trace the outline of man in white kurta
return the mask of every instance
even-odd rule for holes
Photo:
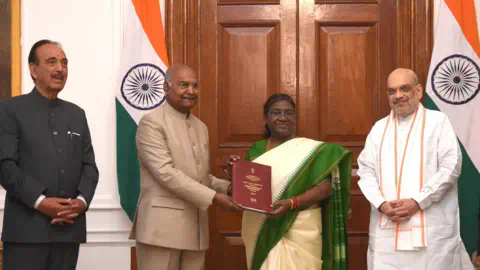
[[[446,115],[440,112],[425,109],[420,103],[423,90],[414,72],[406,69],[398,69],[389,74],[387,94],[392,111],[389,115],[376,123],[368,135],[365,147],[358,159],[359,168],[358,172],[360,189],[371,204],[369,235],[368,270],[419,270],[423,269],[442,270],[474,270],[459,234],[459,215],[457,189],[457,180],[461,170],[461,151],[451,124]]]

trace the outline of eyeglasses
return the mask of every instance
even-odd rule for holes
[[[408,84],[404,84],[406,85],[401,85],[400,87],[396,88],[388,88],[386,91],[389,96],[396,94],[397,90],[404,94],[406,94],[410,92],[412,90],[413,86]]]
[[[286,118],[291,119],[295,118],[296,117],[296,113],[292,111],[271,111],[270,114],[273,118],[280,118],[284,115]]]

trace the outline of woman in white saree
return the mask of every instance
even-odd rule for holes
[[[351,152],[338,145],[329,144],[305,138],[295,138],[293,132],[296,120],[295,103],[287,94],[277,94],[270,97],[264,107],[264,114],[267,132],[265,140],[255,142],[248,152],[246,159],[257,163],[272,166],[272,194],[274,211],[267,215],[255,212],[244,211],[242,223],[242,237],[246,247],[247,263],[250,270],[303,270],[326,269],[347,269],[347,257],[346,212],[348,208],[351,173]],[[231,155],[228,166],[240,158]]]

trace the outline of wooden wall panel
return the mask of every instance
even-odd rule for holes
[[[375,4],[323,4],[321,5],[316,5],[314,11],[315,9],[316,20],[322,23],[327,24],[339,24],[343,23],[352,24],[361,24],[377,22],[378,21],[379,5]]]
[[[321,141],[345,143],[356,142],[364,142],[374,120],[373,109],[373,95],[372,91],[375,87],[374,77],[377,63],[375,50],[377,41],[377,30],[375,26],[323,26],[319,23],[317,28],[319,33],[318,50],[318,83],[320,120],[318,127]]]
[[[397,16],[398,31],[395,39],[398,43],[399,47],[398,61],[399,67],[403,67],[413,69],[417,74],[420,82],[424,87],[427,79],[431,55],[433,48],[433,0],[413,0],[407,1],[395,0],[398,9]]]
[[[370,204],[363,195],[358,185],[359,176],[353,176],[350,195],[350,206],[349,221],[347,226],[349,246],[348,250],[349,256],[349,269],[353,270],[362,269],[367,269],[367,258],[366,256],[368,245],[369,228]]]
[[[232,23],[255,23],[280,22],[281,18],[281,13],[282,7],[277,5],[265,5],[259,6],[243,5],[238,6],[219,6],[217,12],[217,21],[219,24]]]
[[[222,269],[248,269],[246,259],[246,255],[244,246],[243,242],[241,238],[238,234],[232,234],[228,232],[219,232],[222,237],[222,241],[219,242],[223,245],[220,247],[226,255],[219,259],[222,261],[220,263],[225,267]]]
[[[314,5],[299,7],[299,31],[305,33],[314,32],[314,35],[300,35],[299,75],[300,101],[299,129],[308,137],[342,145],[352,151],[354,156],[353,168],[358,167],[356,160],[363,148],[366,137],[372,126],[380,118],[378,111],[379,104],[388,101],[376,97],[379,93],[380,61],[381,57],[390,57],[395,54],[394,47],[381,48],[380,39],[385,33],[384,21],[395,20],[395,9],[388,9],[382,6],[384,2],[376,1],[316,1]],[[348,229],[349,245],[349,269],[366,269],[366,253],[368,245],[368,233],[370,205],[358,188],[358,177],[353,177],[352,183]],[[391,18],[381,17],[383,11],[389,13]],[[314,76],[305,76],[309,72],[313,72]]]
[[[306,69],[313,69],[316,75],[299,82],[306,87],[302,90],[311,93],[300,98],[302,103],[299,123],[307,136],[321,140],[340,144],[350,149],[354,154],[354,161],[353,166],[357,167],[356,159],[363,148],[366,137],[373,123],[377,120],[375,98],[378,91],[378,70],[379,44],[378,35],[379,5],[375,4],[324,4],[315,6],[312,19],[305,18],[299,28],[314,29],[316,34],[309,37],[303,37],[305,41],[314,45],[314,50],[307,51],[304,55],[300,55],[300,62]],[[307,62],[312,58],[317,60],[306,67],[302,58]],[[311,126],[312,122],[319,123]]]
[[[236,5],[255,4],[279,4],[280,2],[280,0],[218,0],[218,4],[221,5]]]
[[[377,90],[373,92],[374,96],[374,103],[375,121],[379,120],[389,114],[391,109],[388,103],[388,99],[386,93],[387,84],[386,84],[388,76],[394,69],[399,67],[398,59],[399,51],[398,35],[397,31],[399,27],[397,18],[399,10],[397,8],[397,2],[402,0],[393,0],[391,1],[383,1],[379,8],[379,20],[378,25],[379,31],[378,52],[379,55],[378,60],[378,71],[377,69],[378,78],[376,78]]]
[[[238,154],[245,156],[246,151],[253,141],[260,140],[264,131],[263,104],[270,95],[276,93],[286,93],[296,99],[297,95],[297,25],[296,21],[297,3],[291,0],[269,1],[232,1],[202,0],[200,7],[200,49],[199,53],[200,69],[199,74],[202,87],[200,98],[200,117],[209,128],[212,172],[216,177],[226,177],[219,166],[224,164],[229,154]],[[210,207],[209,212],[210,220],[211,244],[212,248],[207,252],[206,269],[246,269],[246,262],[243,244],[240,237],[241,223],[241,214],[228,213],[217,207]]]
[[[217,126],[219,135],[218,139],[219,147],[231,147],[243,142],[260,140],[264,131],[263,104],[268,97],[279,90],[279,68],[280,30],[279,24],[268,24],[256,25],[242,24],[240,25],[219,25],[219,61],[218,72],[219,93],[218,97],[219,101],[219,121],[223,124]]]
[[[199,68],[198,54],[199,46],[199,35],[198,31],[199,19],[199,12],[198,8],[201,0],[165,0],[166,7],[165,16],[165,33],[167,49],[167,53],[170,65],[179,63],[191,66],[198,74]],[[199,116],[199,112],[200,104],[191,111],[194,115]]]
[[[281,1],[290,3],[279,5],[220,5],[216,7],[217,47],[217,95],[219,102],[214,106],[217,110],[210,111],[217,114],[217,132],[215,133],[218,151],[222,148],[250,147],[252,141],[261,140],[264,131],[263,110],[263,104],[270,95],[281,92],[289,94],[295,98],[296,94],[296,69],[295,65],[296,55],[294,42],[296,37],[295,10],[296,4],[290,1]],[[215,150],[212,155],[215,156]]]
[[[11,97],[11,58],[12,54],[11,47],[11,8],[9,0],[0,0],[0,34],[2,37],[0,40],[0,100],[1,100]]]
[[[349,266],[349,270],[367,270],[367,258],[368,242],[364,239],[368,237],[368,233],[358,233],[349,236],[348,250]]]
[[[166,6],[165,31],[169,64],[178,63],[186,64],[194,68],[194,70],[198,71],[198,42],[199,37],[197,28],[199,23],[198,10],[199,0],[166,0]],[[180,40],[182,46],[178,43]]]
[[[22,57],[21,53],[22,49],[21,40],[21,1],[10,1],[11,9],[11,67],[11,96],[17,96],[22,94]]]
[[[239,233],[241,229],[242,213],[236,213],[224,211],[223,209],[218,209],[219,213],[221,213],[222,217],[222,219],[217,219],[210,222],[213,222],[217,228],[221,228],[222,232],[227,232],[231,235],[230,236],[234,233],[236,233],[236,237],[241,235]]]
[[[130,269],[133,270],[138,270],[138,266],[136,260],[136,249],[135,247],[131,247],[131,257],[130,255],[131,260],[131,264]]]
[[[383,1],[395,1],[393,0],[315,0],[315,4],[343,4],[362,3],[380,3]]]
[[[349,220],[353,222],[348,222],[348,230],[350,234],[355,233],[361,233],[368,234],[369,228],[369,222],[370,204],[363,195],[360,190],[352,190],[350,200],[350,207],[351,211]]]
[[[415,55],[411,53],[410,49],[412,49],[410,45],[412,41],[414,34],[413,30],[414,26],[410,14],[412,14],[412,1],[397,1],[397,22],[398,30],[397,34],[398,54],[397,54],[399,66],[404,67],[412,66],[414,59]]]
[[[356,147],[355,156],[362,149],[365,136],[365,122],[367,127],[373,125],[376,114],[376,103],[370,97],[376,94],[378,75],[378,26],[380,7],[376,4],[306,4],[299,7],[299,31],[303,33],[317,33],[313,35],[299,35],[299,45],[300,49],[299,60],[299,117],[297,126],[302,136],[339,143],[348,147]],[[329,135],[340,135],[341,139],[337,136],[327,136],[328,131],[324,130],[327,125],[332,129],[332,124],[354,124],[341,127],[349,130],[339,130]],[[355,118],[348,118],[349,112],[345,120],[342,113],[347,112],[353,107],[357,109]],[[330,111],[337,119],[331,119],[326,114]],[[362,123],[357,123],[357,118],[361,118]],[[312,124],[321,122],[321,126]],[[354,100],[358,97],[358,103]]]
[[[411,68],[416,71],[419,80],[426,89],[425,85],[427,80],[431,57],[433,49],[433,13],[434,15],[433,6],[433,0],[414,0],[413,4],[414,9],[411,15],[413,21],[414,29],[413,28],[414,36],[412,42],[413,46],[414,62]]]

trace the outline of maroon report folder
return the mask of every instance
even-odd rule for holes
[[[243,160],[239,160],[233,164],[232,173],[232,191],[233,199],[242,209],[264,213],[273,211],[271,206],[272,202],[271,179],[271,167],[269,166]]]

